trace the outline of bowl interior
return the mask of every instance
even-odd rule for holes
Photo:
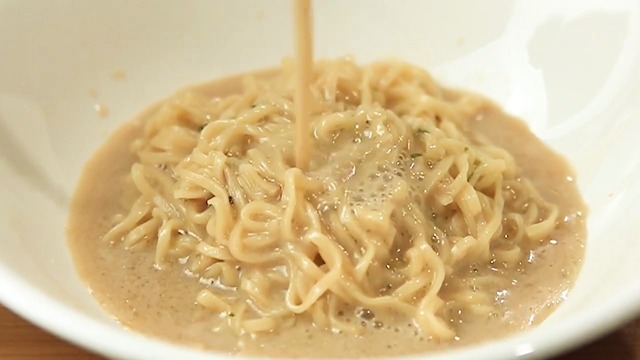
[[[117,126],[182,86],[213,79],[227,74],[272,66],[293,53],[289,1],[193,1],[177,3],[173,1],[80,1],[32,2],[0,0],[0,233],[0,301],[31,320],[64,337],[110,356],[126,358],[200,356],[194,351],[159,343],[123,330],[101,310],[76,275],[66,244],[65,227],[69,202],[84,162]],[[640,188],[634,186],[640,176],[640,121],[640,1],[580,2],[490,0],[481,3],[472,1],[372,1],[349,4],[336,0],[328,0],[315,2],[316,57],[331,57],[352,54],[361,62],[390,57],[403,59],[429,69],[443,84],[475,90],[487,94],[506,109],[529,123],[533,131],[570,160],[578,175],[578,184],[590,209],[586,259],[576,287],[564,306],[538,328],[510,339],[449,353],[451,359],[508,357],[530,353],[547,354],[586,340],[629,318],[640,309],[640,281],[636,256],[640,251],[640,215],[635,210],[640,204]]]

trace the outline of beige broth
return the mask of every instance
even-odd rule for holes
[[[512,286],[506,289],[495,289],[496,309],[492,317],[478,321],[469,321],[459,317],[450,318],[458,336],[453,342],[433,343],[408,323],[386,324],[382,328],[366,327],[361,335],[335,334],[326,329],[315,328],[301,315],[293,327],[272,334],[253,336],[237,336],[227,330],[213,329],[212,313],[196,304],[194,300],[202,286],[197,279],[186,275],[179,264],[168,265],[161,271],[154,269],[154,250],[129,251],[119,244],[110,244],[100,240],[109,229],[113,216],[124,211],[135,197],[135,191],[127,176],[135,157],[130,150],[131,142],[141,135],[146,113],[117,130],[86,165],[73,200],[68,231],[70,247],[79,273],[102,306],[127,328],[164,339],[200,348],[232,353],[293,357],[345,357],[415,353],[485,341],[505,336],[539,323],[564,300],[580,269],[585,237],[584,206],[573,179],[573,174],[565,160],[547,147],[530,132],[524,123],[506,115],[492,103],[486,102],[478,113],[469,118],[465,131],[470,137],[483,136],[509,151],[546,199],[557,204],[560,210],[559,223],[550,242],[539,247],[530,254],[528,263],[500,275],[510,279]],[[210,94],[224,95],[238,91],[240,79],[236,77],[211,83],[200,89]],[[491,264],[478,271],[492,272]],[[361,321],[354,316],[352,321]]]

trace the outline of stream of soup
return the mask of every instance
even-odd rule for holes
[[[408,64],[386,61],[360,67],[347,58],[316,63],[311,77],[313,104],[308,126],[313,135],[307,172],[295,167],[294,72],[290,63],[277,70],[230,78],[183,90],[117,130],[85,166],[73,201],[68,231],[70,246],[79,272],[96,298],[123,326],[146,334],[195,347],[233,353],[291,357],[334,357],[379,356],[418,353],[492,340],[539,324],[565,299],[580,269],[585,237],[585,208],[567,162],[533,135],[524,123],[503,113],[496,105],[477,95],[449,90],[436,84],[426,72]]]

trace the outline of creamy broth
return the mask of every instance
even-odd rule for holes
[[[312,49],[313,44],[311,26],[311,5],[310,0],[294,0],[295,35],[296,65],[296,79],[294,104],[296,116],[295,145],[296,166],[301,169],[306,170],[309,164],[311,151],[311,138],[309,135],[309,116],[312,106],[312,99],[309,89],[312,73],[313,54]]]
[[[522,122],[505,114],[493,104],[478,97],[470,97],[471,104],[465,120],[459,127],[471,140],[485,138],[507,150],[545,199],[559,207],[558,220],[550,238],[523,249],[526,254],[517,266],[508,269],[490,262],[460,267],[451,277],[471,273],[496,275],[509,284],[482,289],[492,298],[492,310],[486,317],[468,316],[464,313],[447,313],[446,320],[456,332],[456,338],[446,341],[439,341],[418,330],[414,323],[392,312],[376,315],[385,321],[375,322],[369,315],[346,309],[341,315],[344,321],[358,324],[362,330],[356,334],[344,333],[313,325],[308,315],[296,316],[295,325],[265,333],[238,335],[221,325],[218,316],[193,301],[203,286],[195,277],[186,274],[184,266],[178,262],[165,263],[159,271],[155,265],[155,248],[134,251],[126,249],[120,243],[106,242],[102,239],[113,225],[113,218],[126,212],[137,196],[128,171],[136,160],[130,144],[143,135],[145,123],[153,109],[116,131],[86,165],[74,197],[68,230],[70,245],[79,273],[99,302],[127,328],[157,337],[201,348],[232,353],[293,357],[333,357],[378,356],[418,353],[491,340],[525,329],[542,321],[563,301],[574,282],[580,268],[585,237],[584,206],[576,187],[573,174],[566,162],[535,137]],[[354,166],[350,159],[341,161],[340,153],[331,157],[331,149],[320,146],[314,150],[311,169],[322,163],[332,164],[317,171],[318,175],[336,178],[336,173]],[[231,78],[192,89],[196,93],[220,96],[239,92],[240,78]],[[364,164],[345,181],[328,180],[347,187],[369,171]],[[446,90],[446,98],[463,99],[466,94]],[[446,279],[440,292],[444,299],[451,290]],[[383,155],[375,155],[373,164],[388,161]]]

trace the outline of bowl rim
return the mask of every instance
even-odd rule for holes
[[[30,284],[0,262],[0,302],[9,309],[35,325],[69,342],[88,350],[110,358],[127,359],[164,359],[187,358],[198,360],[227,358],[227,353],[204,351],[152,337],[129,330],[129,333],[116,330],[99,321],[77,311]],[[399,356],[404,359],[422,359],[426,358],[444,360],[475,359],[479,360],[500,359],[535,359],[555,355],[591,341],[632,319],[640,313],[640,281],[623,290],[619,296],[604,299],[593,311],[577,315],[557,324],[556,331],[550,332],[538,327],[504,338],[450,350],[446,350]],[[235,355],[239,359],[255,359],[260,357]]]

